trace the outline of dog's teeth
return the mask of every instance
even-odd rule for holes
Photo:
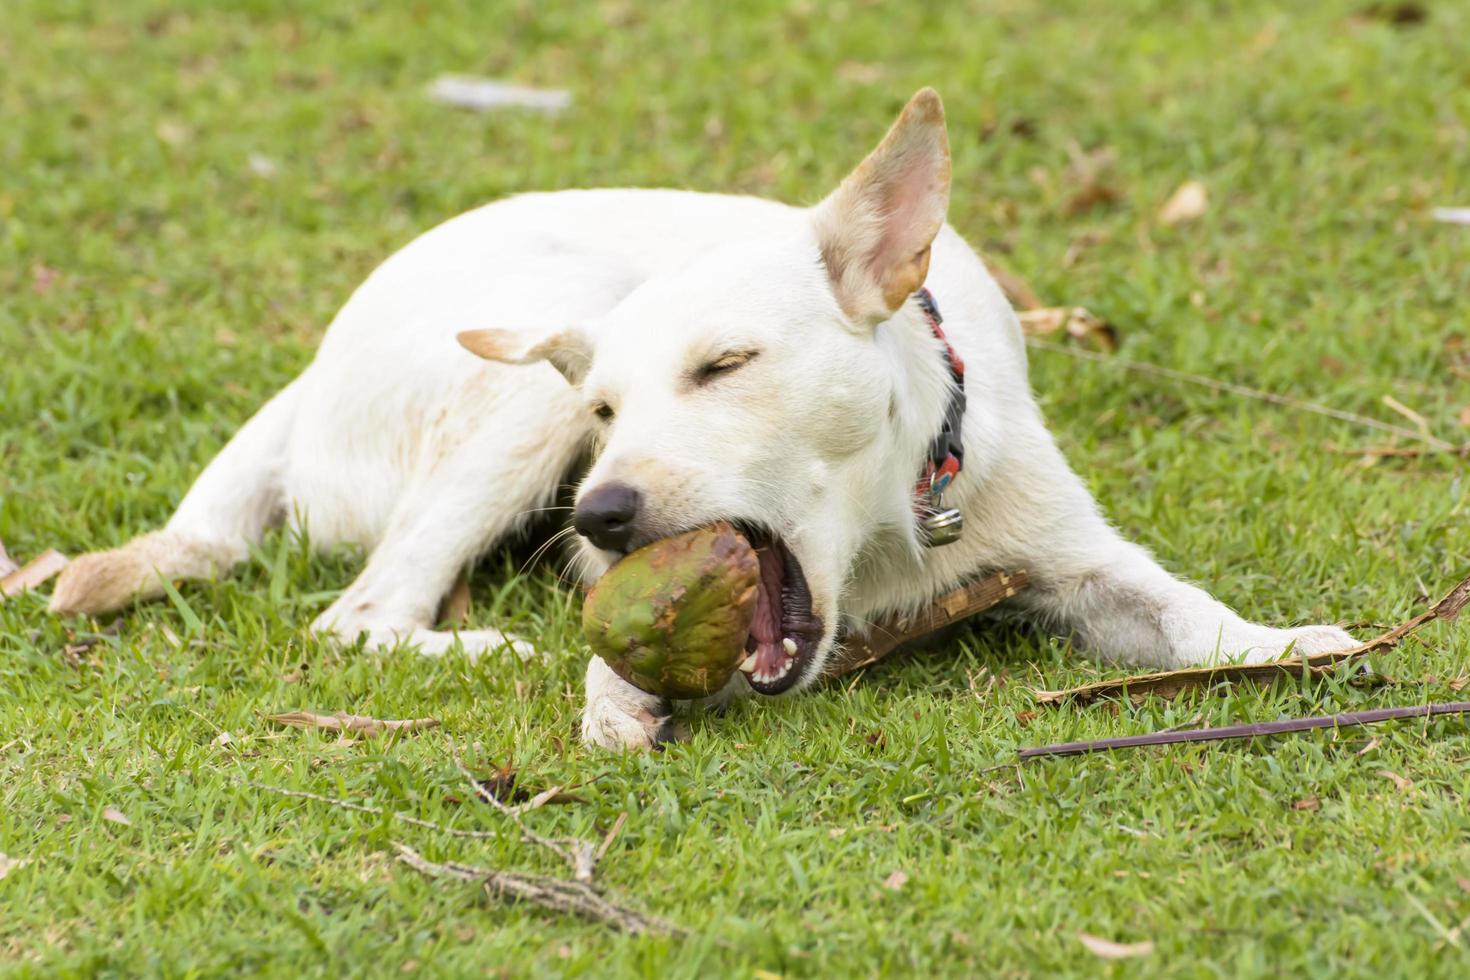
[[[752,653],[739,665],[739,669],[743,672],[749,674],[754,672],[757,659],[756,655]]]
[[[782,642],[783,649],[788,657],[795,657],[798,651],[798,646],[795,640],[790,637],[785,637]]]

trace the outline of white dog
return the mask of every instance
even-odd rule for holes
[[[574,512],[584,574],[592,580],[622,553],[659,537],[726,518],[740,522],[759,544],[763,582],[747,660],[728,693],[793,691],[816,679],[840,635],[893,611],[911,609],[989,570],[1025,569],[1033,583],[1017,601],[1099,657],[1162,668],[1346,648],[1355,641],[1336,626],[1275,629],[1248,622],[1199,589],[1173,577],[1109,526],[1050,438],[1030,393],[1018,321],[980,259],[945,222],[951,177],[941,100],[927,88],[914,96],[882,143],[828,198],[809,210],[749,198],[654,190],[575,191],[519,196],[459,216],[416,240],[375,270],[335,318],[311,367],[260,410],[203,472],[165,528],[71,564],[50,601],[54,612],[99,612],[162,593],[161,580],[221,575],[242,559],[267,527],[288,517],[306,524],[315,545],[354,543],[372,550],[362,575],[315,621],[315,630],[385,648],[405,643],[433,655],[458,644],[473,654],[521,644],[500,630],[434,631],[432,617],[458,572],[553,501],[558,486],[584,470]],[[669,705],[625,683],[594,657],[588,671],[583,737],[605,747],[647,747],[663,737]],[[946,545],[920,523],[945,507],[963,512],[964,533]],[[942,501],[929,489],[953,477]]]

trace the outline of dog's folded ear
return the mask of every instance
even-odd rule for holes
[[[552,365],[574,386],[579,385],[590,365],[593,353],[590,338],[579,328],[569,327],[552,330],[534,330],[477,329],[460,332],[456,339],[462,347],[481,358],[509,364],[529,364],[544,361]]]
[[[835,191],[814,209],[814,224],[821,255],[840,306],[855,324],[870,327],[891,316],[924,282],[928,269],[930,246],[945,221],[950,187],[950,156],[941,99],[933,89],[924,88],[913,96],[881,143]]]

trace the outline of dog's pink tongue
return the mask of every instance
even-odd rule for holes
[[[751,631],[755,644],[756,662],[752,677],[774,676],[783,662],[784,652],[782,648],[780,599],[783,573],[781,559],[773,547],[764,547],[757,551],[760,568],[760,577],[756,609]]]

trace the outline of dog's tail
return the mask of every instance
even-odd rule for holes
[[[121,548],[82,555],[64,569],[51,596],[50,609],[59,614],[108,612],[134,601],[163,596],[165,581],[223,575],[248,555],[249,549],[284,513],[283,471],[289,437],[299,399],[299,378],[260,409],[203,471],[164,529],[139,536]]]

